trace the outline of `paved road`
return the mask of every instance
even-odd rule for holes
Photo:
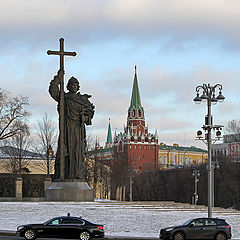
[[[154,238],[136,237],[120,237],[106,236],[103,238],[94,238],[94,240],[158,240],[158,238]],[[15,232],[13,231],[2,231],[1,229],[0,234],[0,240],[22,240],[25,238],[17,237],[15,236]],[[64,240],[61,238],[37,238],[37,240]],[[77,240],[75,239],[66,239],[65,237],[65,240]],[[230,239],[233,240],[240,240],[240,239]]]
[[[134,238],[129,237],[125,238],[127,237],[112,237],[108,236],[110,237],[99,238],[95,238],[92,240],[157,240],[157,238],[138,238],[132,237]],[[0,240],[24,240],[24,238],[22,238],[14,236],[0,236]],[[62,240],[64,239],[56,238],[37,238],[37,240]],[[75,239],[66,239],[65,237],[65,240],[77,240]]]
[[[141,238],[139,237],[140,238],[131,237],[133,238],[129,237],[116,237],[106,236],[108,237],[100,238],[95,238],[92,240],[156,240],[159,238]],[[0,240],[24,240],[24,238],[22,238],[14,236],[1,236],[0,234]],[[64,239],[56,238],[37,238],[37,240],[62,240]],[[65,240],[77,240],[75,239],[66,239],[65,237]],[[240,239],[230,239],[233,240],[240,240]]]
[[[100,238],[95,238],[92,240],[156,240],[159,238],[141,238],[139,237],[140,238],[131,237],[133,238],[129,237],[116,237],[106,236],[108,237]],[[24,240],[24,238],[22,238],[14,236],[0,236],[0,240]],[[37,238],[37,240],[62,240],[64,239],[56,238]],[[65,237],[65,240],[77,240],[75,239],[66,239]],[[240,239],[230,239],[233,240],[240,240]]]
[[[132,237],[120,237],[106,236],[103,238],[94,238],[94,240],[145,240],[156,240],[159,238],[144,238],[138,237],[140,238]],[[17,237],[15,236],[15,232],[14,231],[0,230],[0,240],[2,239],[7,240],[22,240],[25,238]],[[61,240],[63,239],[57,238],[37,238],[37,240]],[[75,239],[66,239],[65,237],[65,240],[77,240]]]

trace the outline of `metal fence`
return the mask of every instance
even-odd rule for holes
[[[44,198],[44,180],[46,177],[46,175],[36,174],[23,174],[21,175],[22,179],[22,197],[25,198]],[[8,174],[2,173],[0,175],[0,197],[15,197],[16,195],[16,176],[12,174]]]

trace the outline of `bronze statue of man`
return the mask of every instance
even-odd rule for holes
[[[84,162],[86,155],[86,134],[85,125],[91,125],[91,120],[94,114],[94,105],[88,100],[92,95],[85,94],[81,95],[78,91],[80,87],[77,78],[71,77],[67,83],[67,87],[68,93],[64,92],[64,179],[75,179],[84,180]],[[59,70],[58,73],[50,83],[49,90],[50,95],[54,100],[58,102],[58,112],[59,110],[59,106],[60,92],[59,87],[61,79],[64,73],[64,70]],[[55,165],[55,179],[60,179],[60,143],[58,140],[58,149],[56,154]]]

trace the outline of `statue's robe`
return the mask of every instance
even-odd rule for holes
[[[91,125],[91,120],[94,114],[94,106],[88,99],[90,96],[86,94],[82,95],[79,93],[73,93],[69,92],[64,94],[64,157],[65,159],[64,176],[65,179],[85,179],[84,174],[84,160],[86,156],[86,135],[85,124]],[[59,99],[60,94],[58,85],[53,81],[50,82],[49,92],[53,99],[59,103]],[[60,142],[58,139],[58,147],[56,155],[55,164],[55,178],[58,179],[60,178]],[[58,105],[58,112],[59,110],[59,104]]]

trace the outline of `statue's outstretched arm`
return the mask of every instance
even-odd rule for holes
[[[53,99],[58,102],[59,100],[60,92],[59,87],[62,76],[63,76],[64,72],[63,70],[59,70],[57,75],[55,75],[53,80],[50,82],[49,91],[50,94]]]

